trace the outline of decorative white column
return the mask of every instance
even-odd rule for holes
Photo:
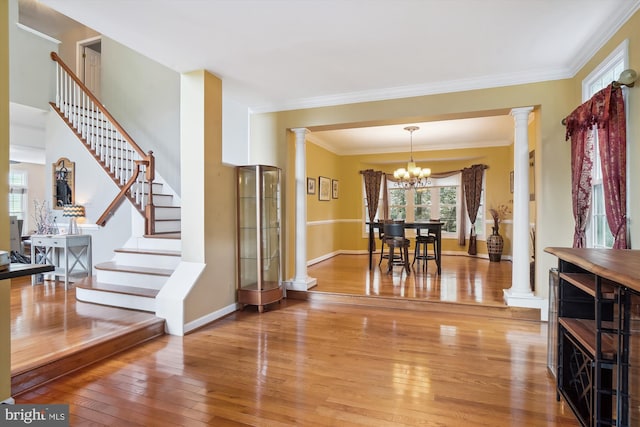
[[[510,289],[504,289],[505,302],[510,306],[541,308],[542,299],[534,296],[530,284],[529,228],[529,164],[528,119],[533,107],[512,108],[511,113],[515,122],[514,147],[514,182],[513,205],[512,274],[512,285]]]
[[[295,223],[295,275],[292,281],[286,283],[287,289],[294,290],[305,291],[317,284],[317,280],[308,276],[307,271],[306,229],[307,215],[306,190],[306,154],[305,137],[308,130],[305,128],[295,128],[291,130],[296,134],[295,153],[295,177],[296,189],[295,204],[296,208]]]

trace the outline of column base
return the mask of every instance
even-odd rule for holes
[[[535,296],[532,291],[526,292],[518,292],[511,289],[503,289],[504,296],[504,300],[507,305],[513,307],[533,308],[537,308],[541,310],[541,321],[546,317],[547,300],[543,298]]]
[[[13,405],[15,404],[15,402],[14,398],[9,397],[9,398],[0,402],[0,404],[4,404]]]
[[[317,279],[311,277],[301,278],[295,278],[284,282],[285,286],[287,290],[302,291],[306,291],[317,285]]]

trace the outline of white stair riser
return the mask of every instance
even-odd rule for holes
[[[181,239],[151,238],[140,237],[135,239],[136,245],[134,248],[139,249],[149,249],[166,250],[181,251]]]
[[[138,287],[159,290],[166,282],[168,278],[167,276],[160,276],[109,270],[96,270],[97,283],[103,283]]]
[[[156,233],[166,233],[181,232],[181,225],[180,221],[155,221],[155,229]]]
[[[155,218],[164,220],[168,219],[175,220],[181,220],[181,209],[176,207],[160,207],[156,206],[155,213]]]
[[[161,255],[140,253],[116,252],[114,260],[117,264],[124,265],[144,267],[162,268],[169,269],[175,269],[178,265],[182,257],[176,256]]]
[[[154,196],[157,194],[162,194],[163,184],[161,183],[154,182],[152,186],[153,190]],[[144,188],[144,191],[147,192],[149,187],[148,183],[140,184],[136,183],[131,187],[135,189]]]
[[[146,297],[95,290],[79,288],[76,288],[76,298],[80,301],[99,304],[132,309],[146,311],[155,313],[156,309],[156,305],[155,298]]]
[[[173,206],[172,204],[173,200],[173,196],[172,195],[160,194],[155,194],[154,192],[153,197],[153,204],[157,207],[169,206]]]

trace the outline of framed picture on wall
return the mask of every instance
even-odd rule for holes
[[[334,199],[338,199],[338,193],[339,189],[338,180],[332,180],[332,198]]]
[[[319,176],[318,181],[319,190],[318,191],[318,196],[319,200],[324,201],[329,201],[331,197],[331,179],[326,177]]]
[[[308,177],[307,180],[307,194],[308,194],[312,195],[316,193],[316,182],[315,178],[312,178]]]

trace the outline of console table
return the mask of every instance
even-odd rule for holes
[[[92,258],[91,235],[33,235],[31,238],[31,262],[35,264],[51,264],[55,266],[53,274],[56,278],[61,276],[64,280],[65,290],[68,290],[69,280],[70,277],[87,277],[92,275]],[[37,283],[37,277],[32,277],[32,285]]]
[[[557,334],[557,390],[571,408],[582,426],[640,426],[640,355],[638,351],[640,347],[640,250],[546,248],[545,251],[557,256],[559,260],[558,268],[559,276],[557,306],[558,319]]]

